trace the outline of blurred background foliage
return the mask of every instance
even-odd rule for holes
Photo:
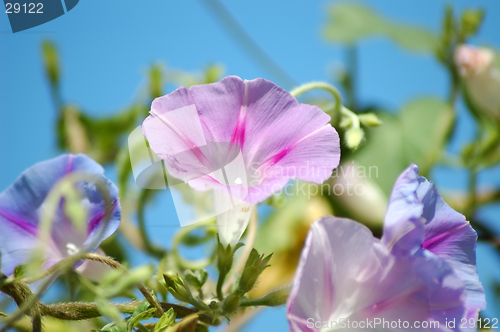
[[[477,179],[482,172],[496,167],[500,161],[500,122],[479,107],[469,94],[454,62],[455,49],[460,45],[466,43],[480,31],[484,19],[491,19],[483,9],[472,8],[457,12],[450,3],[442,13],[440,32],[386,17],[370,6],[361,3],[336,1],[328,5],[320,33],[325,43],[343,47],[344,58],[331,76],[331,82],[341,90],[345,105],[358,114],[375,113],[382,122],[381,127],[365,129],[365,139],[356,151],[342,146],[342,166],[328,183],[330,187],[316,186],[315,191],[323,195],[275,195],[259,207],[259,226],[255,247],[260,253],[274,253],[256,288],[249,293],[249,297],[260,297],[275,289],[291,283],[309,225],[320,217],[330,214],[349,217],[364,223],[379,235],[388,197],[397,176],[411,163],[419,165],[421,175],[436,180],[436,169],[443,167],[462,170],[467,173],[468,187],[461,191],[443,193],[450,205],[467,216],[489,250],[478,251],[487,260],[500,261],[500,228],[483,219],[481,208],[499,204],[500,188],[478,188]],[[153,63],[147,69],[140,96],[128,106],[101,117],[64,97],[64,54],[60,54],[57,44],[48,39],[40,47],[54,106],[57,110],[56,141],[60,150],[87,154],[99,163],[116,169],[123,209],[123,221],[117,234],[101,246],[107,254],[122,262],[131,259],[131,246],[160,261],[158,279],[148,280],[149,266],[140,266],[134,276],[166,299],[167,295],[160,285],[162,271],[179,271],[200,261],[189,261],[183,257],[199,259],[204,257],[211,263],[214,257],[213,228],[181,230],[182,235],[162,243],[149,239],[145,218],[145,208],[154,201],[158,191],[140,189],[134,184],[128,151],[127,136],[147,117],[152,99],[172,91],[174,87],[216,82],[225,75],[223,65],[213,64],[194,72],[169,67],[161,63]],[[372,38],[384,38],[407,52],[432,56],[448,75],[447,98],[430,95],[415,95],[399,109],[390,109],[383,103],[368,104],[359,98],[358,81],[361,69],[359,46]],[[215,0],[206,0],[207,8],[230,34],[271,77],[289,89],[298,84],[261,48],[223,5]],[[460,133],[457,121],[460,114],[456,105],[465,105],[477,129],[475,138],[463,146],[459,152],[449,148],[451,140]],[[299,98],[301,102],[316,104],[332,116],[332,122],[343,138],[346,133],[333,109],[333,101],[330,95],[311,93]],[[498,274],[493,282],[483,280],[489,300],[486,317],[500,317]],[[128,283],[113,288],[109,279],[92,286],[107,291],[106,298],[134,298]],[[346,181],[363,184],[366,189],[363,195],[331,194],[331,188]],[[187,207],[202,205],[207,199],[203,193],[183,193]],[[249,311],[235,318],[227,330],[232,332],[259,311]],[[92,300],[85,288],[79,283],[70,293],[73,300]],[[48,320],[45,325],[51,331],[66,330],[65,324]],[[83,329],[102,327],[103,321],[99,319],[77,326]],[[360,168],[377,170],[376,176],[355,175]],[[70,273],[61,283],[63,288],[73,285],[73,278],[81,278]],[[16,325],[20,331],[29,329],[23,320]],[[205,292],[213,290],[213,281],[208,280]],[[382,71],[389,78],[393,73],[391,67]],[[341,171],[352,168],[355,172],[352,176]],[[69,297],[63,293],[55,296],[63,300]],[[496,56],[496,66],[500,69],[500,56]],[[294,186],[304,185],[297,181]]]

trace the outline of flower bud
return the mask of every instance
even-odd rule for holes
[[[378,177],[378,168],[375,166],[364,167],[353,162],[344,162],[336,171],[332,177],[332,186],[341,186],[342,190],[335,198],[339,205],[343,207],[350,217],[372,227],[381,227],[385,215],[388,202],[386,196],[381,188],[372,178]]]
[[[184,302],[191,302],[192,298],[193,298],[191,293],[188,287],[180,277],[174,276],[170,276],[166,274],[163,275],[167,288],[172,295],[177,299]]]
[[[358,127],[352,127],[346,131],[345,137],[346,141],[346,144],[349,148],[354,150],[358,148],[364,137],[364,133],[362,129]]]
[[[477,111],[489,117],[493,117],[498,122],[500,122],[500,71],[494,65],[495,56],[492,50],[481,48],[476,48],[466,45],[462,45],[457,48],[455,55],[455,61],[458,71],[464,82],[467,96],[477,109]]]
[[[227,274],[230,270],[232,266],[233,263],[234,253],[244,244],[240,243],[236,244],[235,248],[233,249],[232,249],[230,244],[226,247],[225,248],[219,240],[218,242],[217,265],[218,269],[221,274]]]
[[[223,314],[225,315],[230,314],[236,311],[239,307],[241,300],[239,295],[234,293],[228,296],[227,296],[223,303]]]
[[[376,127],[381,125],[382,123],[382,121],[373,113],[367,113],[365,114],[360,114],[358,117],[358,118],[362,124],[368,127]]]
[[[261,254],[260,256],[256,249],[252,249],[243,271],[240,279],[238,288],[243,294],[249,292],[254,286],[258,278],[263,271],[269,266],[268,263],[272,256],[272,254],[265,257]]]

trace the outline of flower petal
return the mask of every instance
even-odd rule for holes
[[[388,207],[384,222],[383,234],[382,241],[388,248],[404,254],[410,254],[418,250],[423,241],[424,235],[424,222],[422,218],[423,205],[419,200],[416,192],[419,185],[418,166],[412,165],[400,175],[395,184],[390,198]]]
[[[244,201],[236,200],[232,197],[224,193],[214,189],[214,197],[216,218],[220,242],[225,248],[229,243],[233,249],[244,232],[250,220],[254,208],[254,206]]]
[[[438,320],[441,327],[433,331],[450,331],[443,327],[446,320],[454,318],[459,322],[465,314],[463,299],[464,295],[464,284],[455,274],[447,263],[426,250],[420,249],[410,258],[396,255],[375,238],[366,227],[351,220],[331,217],[326,217],[313,224],[306,240],[288,302],[288,317],[292,331],[321,331],[313,326],[311,322],[326,322],[332,326],[333,322],[341,323],[342,319],[360,322],[378,318],[390,322],[407,321],[411,324],[418,322]],[[373,331],[385,331],[392,330],[379,326],[374,326]]]
[[[423,217],[426,219],[425,230],[425,236],[422,247],[428,250],[441,259],[445,260],[453,269],[455,273],[460,279],[464,281],[467,292],[467,303],[471,310],[485,309],[486,305],[484,291],[477,272],[476,263],[476,252],[477,234],[462,214],[458,213],[449,206],[438,193],[435,186],[424,178],[420,176],[420,183],[417,192],[419,199],[424,205]]]
[[[321,219],[312,225],[306,240],[287,305],[287,314],[292,331],[316,331],[316,329],[307,327],[306,320],[311,318],[317,321],[328,321],[335,314],[342,316],[352,310],[353,301],[345,302],[347,298],[356,297],[360,290],[356,286],[364,279],[369,278],[372,272],[370,268],[370,257],[373,252],[373,236],[368,228],[351,220],[331,217]]]
[[[53,220],[51,243],[46,244],[48,264],[53,264],[74,250],[86,249],[94,252],[102,241],[116,231],[120,221],[120,206],[118,200],[118,188],[103,176],[104,169],[85,155],[63,155],[53,159],[38,163],[27,170],[8,188],[0,194],[0,226],[2,230],[0,237],[0,248],[2,255],[2,273],[11,274],[14,267],[27,262],[33,250],[37,248],[38,225],[44,202],[49,192],[60,179],[73,172],[83,172],[90,175],[103,182],[108,192],[112,210],[110,221],[104,224],[105,206],[104,200],[97,186],[91,181],[83,181],[77,185],[82,197],[81,204],[86,208],[88,215],[88,226],[86,231],[82,232],[77,230],[65,214],[63,201]]]
[[[15,267],[24,263],[28,259],[33,248],[37,247],[39,242],[36,237],[10,221],[1,216],[0,217],[0,260],[1,274],[10,275],[14,272]]]
[[[143,130],[150,143],[151,148],[163,159],[167,160],[167,168],[172,175],[185,181],[196,180],[191,183],[197,189],[209,189],[217,186],[217,180],[207,176],[216,169],[213,164],[213,151],[206,145],[213,143],[227,143],[242,151],[249,188],[244,191],[250,193],[245,200],[250,203],[261,202],[273,194],[266,182],[272,182],[282,187],[272,186],[275,191],[281,189],[286,183],[285,179],[295,178],[320,183],[329,178],[334,168],[338,166],[340,155],[339,137],[335,129],[328,124],[331,118],[316,106],[298,104],[297,100],[287,92],[273,83],[263,79],[244,81],[234,76],[229,76],[219,82],[205,85],[193,86],[189,89],[181,88],[166,96],[155,99],[152,105],[152,115],[143,122]],[[228,159],[230,150],[219,159]]]

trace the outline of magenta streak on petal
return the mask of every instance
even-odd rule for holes
[[[433,247],[436,243],[442,240],[447,237],[453,233],[466,226],[467,226],[467,222],[462,224],[458,225],[450,230],[449,230],[430,239],[426,241],[422,244],[422,248],[432,251],[429,248]]]
[[[165,119],[160,115],[152,111],[149,112],[152,116],[157,118],[163,123],[177,135],[200,162],[202,164],[208,167],[210,165],[209,164],[206,158],[201,151],[198,146],[197,146],[192,142],[181,132],[171,123]]]
[[[383,300],[377,303],[371,305],[363,309],[363,311],[364,311],[373,317],[374,317],[381,312],[385,310],[385,309],[401,300],[410,295],[414,292],[417,291],[420,286],[419,284],[418,284],[413,287],[401,293],[396,296]]]
[[[93,232],[97,226],[102,220],[106,213],[106,211],[103,211],[92,218],[89,223],[87,229],[87,234],[89,234]],[[116,207],[118,202],[118,200],[115,200],[116,201],[112,204],[111,211],[111,215]]]
[[[9,221],[31,235],[35,236],[36,237],[38,232],[38,228],[33,225],[19,218],[17,218],[8,214],[4,211],[0,211],[0,216]]]
[[[242,151],[245,138],[246,115],[247,111],[248,99],[248,85],[246,79],[244,82],[244,92],[242,100],[242,104],[239,111],[237,123],[231,139],[231,143],[239,145],[239,146]]]
[[[287,147],[283,150],[273,156],[260,165],[258,169],[260,171],[263,167],[264,169],[270,165],[273,166],[285,157],[290,151],[304,140],[322,130],[328,126],[330,125],[326,123],[326,125],[301,138],[296,141]],[[266,171],[262,174],[266,175]]]
[[[293,144],[290,148],[288,147],[283,150],[270,158],[260,165],[257,171],[255,172],[258,174],[262,168],[264,171],[262,180],[266,179],[269,176],[276,176],[276,174],[269,174],[268,169],[266,169],[270,166],[273,166],[286,156],[294,146]],[[278,174],[278,176],[282,176],[284,174]]]
[[[68,155],[68,163],[66,168],[65,175],[69,174],[72,170],[73,164],[73,157],[72,155]]]
[[[231,143],[234,144],[239,145],[241,149],[242,148],[244,143],[245,135],[245,119],[239,119],[232,137],[231,139]]]

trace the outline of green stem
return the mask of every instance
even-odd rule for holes
[[[477,183],[477,170],[475,167],[471,168],[469,174],[468,189],[469,193],[468,204],[466,211],[466,213],[469,218],[473,218],[476,209],[477,203],[477,193],[476,189]]]
[[[349,118],[352,122],[352,127],[360,128],[360,122],[358,117],[355,113],[343,106],[342,102],[342,98],[340,93],[337,88],[330,84],[325,82],[311,82],[302,85],[290,91],[290,94],[295,97],[312,90],[319,89],[327,91],[332,94],[335,100],[335,104],[334,109],[339,116]]]
[[[347,46],[347,55],[348,71],[348,75],[349,79],[346,85],[346,92],[348,95],[348,105],[351,110],[357,111],[357,102],[356,89],[357,67],[357,48],[355,44]]]
[[[85,259],[94,261],[102,263],[107,265],[115,269],[122,270],[128,272],[120,263],[110,258],[95,254],[86,254]],[[148,291],[144,285],[140,284],[137,287],[152,307],[156,309],[158,314],[162,315],[164,313],[163,310],[153,295]]]
[[[87,320],[103,316],[99,311],[96,303],[76,302],[52,304],[47,305],[39,303],[37,307],[41,316],[46,316],[55,318],[60,320],[75,321]],[[20,303],[26,299],[27,292],[29,292],[29,288],[18,283],[9,283],[9,286],[3,287],[2,291],[13,298]],[[194,313],[200,312],[197,309],[164,302],[158,302],[164,312],[173,309],[176,313],[176,318],[183,318]],[[128,314],[133,314],[136,309],[141,303],[140,301],[134,301],[130,302],[113,304],[121,313]],[[199,319],[205,323],[212,324],[213,318],[209,315],[202,313]],[[154,316],[158,318],[162,316],[156,312]],[[220,321],[215,321],[216,325],[220,324]]]
[[[332,85],[325,82],[312,82],[301,85],[289,92],[293,97],[297,97],[302,94],[309,91],[317,89],[321,89],[330,92],[333,96],[335,100],[335,110],[338,114],[342,114],[342,100],[340,92]]]
[[[152,191],[147,189],[143,189],[140,194],[138,204],[138,215],[139,229],[145,246],[146,252],[156,258],[161,259],[168,253],[163,249],[154,245],[151,241],[147,233],[145,221],[145,205],[150,196]]]
[[[272,307],[279,306],[286,304],[287,299],[289,294],[290,288],[286,288],[284,289],[278,290],[270,293],[265,296],[260,298],[246,299],[242,299],[240,305],[241,307],[256,306],[268,306]]]
[[[172,241],[172,255],[176,261],[177,265],[182,269],[189,269],[194,270],[206,267],[212,263],[214,259],[214,256],[202,259],[195,261],[188,260],[182,257],[179,252],[179,248],[185,237],[194,230],[205,227],[215,227],[214,223],[215,219],[211,219],[209,220],[185,227],[181,228],[175,235]]]
[[[105,264],[113,268],[118,270],[127,271],[120,263],[110,258],[106,257],[96,254],[88,253],[81,256],[79,260],[88,260],[97,262]],[[29,279],[25,279],[24,282],[29,283],[39,280],[48,276],[55,273],[55,272],[60,271],[68,265],[67,263],[68,259],[66,259],[59,262],[45,271],[44,273],[39,276],[35,278]],[[137,286],[139,290],[148,301],[153,308],[157,309],[160,313],[164,313],[158,304],[156,300],[142,284]]]
[[[460,77],[456,68],[453,60],[451,60],[447,67],[449,74],[451,83],[450,92],[448,99],[448,102],[453,109],[455,108],[455,104],[460,92]]]
[[[219,275],[217,282],[216,289],[217,298],[221,301],[224,299],[223,292],[223,286],[225,281],[226,275],[227,277],[227,272],[220,272]]]

